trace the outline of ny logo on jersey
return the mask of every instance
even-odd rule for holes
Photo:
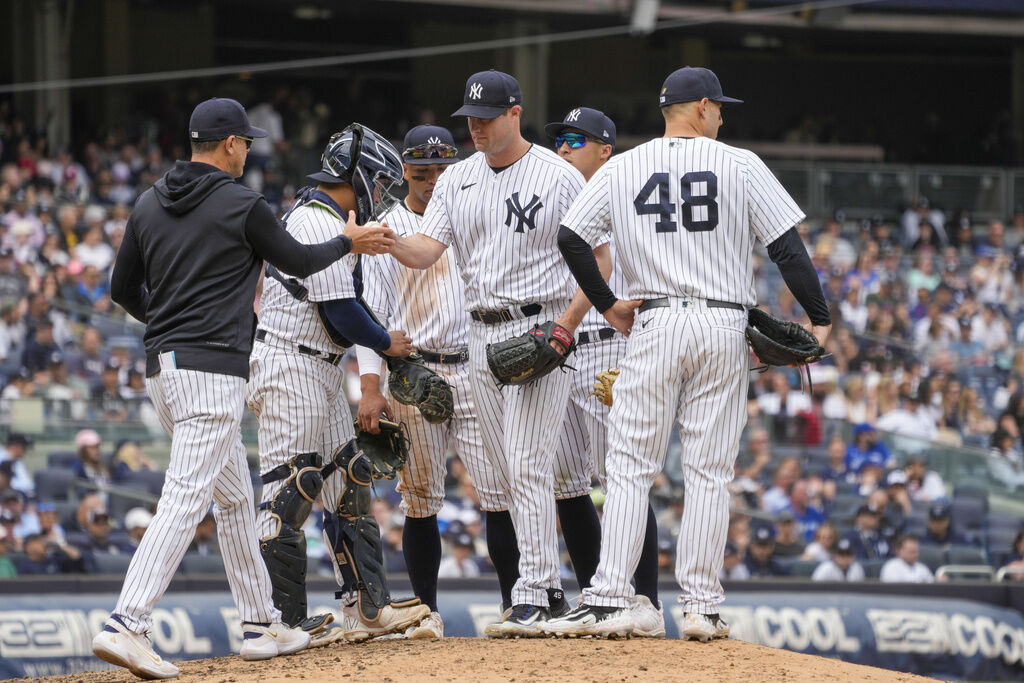
[[[473,99],[481,100],[482,92],[482,84],[478,83],[473,83],[470,88],[469,96]]]
[[[428,138],[427,143],[430,144],[441,144],[441,142],[439,138],[435,136],[433,136]]]
[[[521,205],[518,192],[514,192],[506,201],[507,215],[506,213],[505,225],[510,227],[513,219],[513,215],[518,219],[514,232],[524,232],[524,225],[532,230],[536,229],[535,218],[538,211],[543,206],[540,200],[540,197],[535,194],[525,207]]]
[[[567,114],[565,121],[568,122],[577,122],[581,112],[581,111],[578,107]]]

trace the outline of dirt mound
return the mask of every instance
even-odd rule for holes
[[[549,681],[562,683],[567,680],[605,681],[698,680],[735,681],[840,681],[903,682],[931,680],[918,676],[764,647],[734,640],[705,644],[675,640],[632,640],[626,641],[526,639],[504,641],[474,638],[452,638],[436,641],[374,641],[358,645],[338,644],[264,662],[244,662],[238,656],[179,662],[182,681],[202,681],[206,683],[312,681],[501,681]],[[139,680],[125,670],[92,672],[31,680],[65,683],[92,683]]]

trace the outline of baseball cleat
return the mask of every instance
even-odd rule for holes
[[[572,637],[586,636],[616,638],[618,637],[627,638],[631,636],[636,626],[629,607],[610,607],[591,605],[584,603],[563,617],[548,621],[538,626],[541,631],[550,635]]]
[[[429,606],[421,604],[398,607],[391,605],[386,605],[373,622],[364,621],[359,612],[357,603],[341,609],[345,618],[342,627],[344,631],[344,638],[350,642],[360,642],[393,633],[402,634],[407,628],[418,623],[430,614]]]
[[[638,637],[664,638],[666,634],[664,614],[660,600],[657,609],[645,595],[636,595],[630,609],[632,618],[634,622],[633,636]]]
[[[345,642],[344,631],[343,627],[329,627],[322,629],[314,634],[311,634],[311,639],[307,649],[311,649],[323,647],[339,641]]]
[[[144,679],[165,679],[176,678],[179,674],[178,667],[162,659],[153,649],[149,632],[138,634],[130,631],[118,617],[112,615],[106,622],[102,630],[94,638],[92,642],[93,653],[102,660],[127,669],[137,676]]]
[[[242,649],[238,652],[246,662],[253,662],[272,658],[282,655],[289,655],[300,650],[305,650],[310,640],[309,634],[299,628],[293,628],[280,622],[276,622],[267,626],[246,623],[242,623]]]
[[[485,629],[485,635],[496,638],[521,637],[543,637],[544,633],[538,630],[538,626],[543,623],[550,615],[547,607],[527,604],[519,604],[513,606],[510,612],[502,621],[488,625]]]
[[[685,613],[681,634],[682,640],[697,640],[703,642],[707,642],[713,639],[729,638],[730,632],[729,625],[717,614],[706,615],[697,613]]]
[[[409,639],[439,639],[444,637],[444,623],[439,613],[432,612],[416,625],[410,627],[406,630],[405,637]]]

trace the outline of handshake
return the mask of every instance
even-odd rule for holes
[[[372,255],[389,253],[395,243],[393,231],[386,225],[372,220],[363,225],[357,225],[356,220],[356,215],[355,211],[349,211],[348,220],[345,227],[344,234],[352,240],[352,253]]]

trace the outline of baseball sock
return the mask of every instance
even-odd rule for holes
[[[437,591],[438,573],[442,555],[440,534],[436,515],[422,518],[406,517],[403,532],[403,552],[411,584],[415,595],[434,612],[438,612],[437,599]]]
[[[658,608],[658,534],[656,518],[653,509],[649,503],[645,537],[640,558],[634,577],[636,592],[649,598],[654,607]]]
[[[592,500],[588,495],[556,501],[558,515],[566,545],[580,589],[590,586],[592,578],[597,568],[600,557],[601,525]]]
[[[496,570],[502,597],[502,610],[512,606],[511,599],[511,594],[515,583],[519,577],[518,564],[520,555],[515,531],[510,512],[506,511],[486,511],[486,537],[489,555]]]

